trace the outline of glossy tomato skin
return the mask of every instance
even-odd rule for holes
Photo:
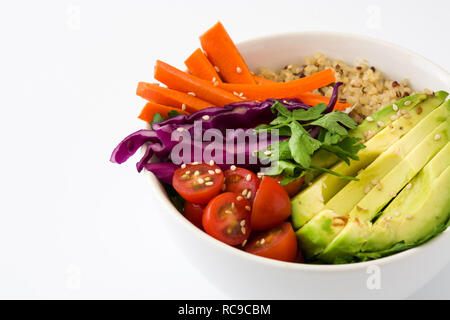
[[[213,165],[202,163],[198,164],[192,164],[188,165],[184,168],[180,168],[176,170],[173,177],[172,184],[176,191],[187,201],[198,204],[206,204],[221,191],[224,181],[224,176],[222,170],[217,165]]]
[[[255,195],[260,183],[260,179],[252,172],[246,169],[240,168],[226,170],[224,174],[225,180],[225,191],[239,193],[246,197],[252,204],[254,199]]]
[[[253,203],[251,219],[252,227],[255,230],[266,230],[281,224],[283,222],[291,215],[291,205],[289,196],[282,186],[274,179],[268,176],[264,176],[256,193],[255,198]]]
[[[286,191],[287,192],[289,197],[293,197],[294,196],[299,192],[302,187],[304,182],[304,178],[302,177],[301,177],[285,185],[282,185],[282,186]],[[274,176],[273,178],[279,182],[281,182],[284,178],[285,177],[279,176]]]
[[[260,256],[287,262],[295,262],[298,256],[298,243],[292,226],[289,222],[285,222],[278,226],[263,232],[254,232],[244,249],[247,252]]]
[[[204,210],[202,221],[203,229],[211,236],[229,245],[237,245],[248,239],[251,231],[251,209],[249,201],[239,194],[230,192],[226,192],[221,194],[220,194],[210,201]]]
[[[184,207],[184,215],[190,222],[196,226],[201,229],[203,229],[202,222],[202,218],[204,209],[204,205],[197,204],[186,201]]]

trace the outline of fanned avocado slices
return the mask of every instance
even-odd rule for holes
[[[358,153],[359,161],[352,160],[348,166],[345,162],[340,162],[331,168],[334,171],[347,176],[355,176],[360,170],[365,168],[371,163],[392,144],[399,140],[423,119],[444,101],[448,94],[443,91],[439,91],[434,96],[430,96],[423,101],[424,95],[419,95],[411,96],[411,100],[405,99],[400,100],[403,104],[397,102],[395,107],[391,105],[377,112],[377,116],[373,116],[373,121],[366,120],[359,126],[350,133],[354,136],[368,136],[362,128],[375,132],[375,128],[379,131],[376,135],[370,138],[366,144],[366,148],[362,150]],[[294,229],[300,228],[313,218],[317,213],[324,209],[325,205],[336,193],[347,185],[349,181],[327,173],[319,177],[307,188],[291,199],[292,209],[292,220]],[[386,121],[379,120],[375,124],[375,119],[382,119]],[[318,157],[325,157],[323,154]]]

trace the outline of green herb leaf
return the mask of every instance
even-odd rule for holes
[[[348,116],[346,113],[338,111],[334,111],[324,115],[320,118],[308,124],[318,126],[319,126],[329,131],[329,132],[343,136],[348,134],[347,128],[352,129],[356,128],[357,122]]]
[[[307,131],[296,121],[290,122],[291,133],[291,137],[289,140],[289,145],[292,156],[295,161],[302,166],[306,168],[310,167],[311,161],[311,157],[314,152],[321,147],[321,142],[311,137]]]
[[[306,110],[302,109],[299,109],[293,110],[292,114],[292,118],[295,120],[300,121],[308,121],[315,120],[321,117],[323,112],[324,112],[327,107],[325,104],[321,103],[313,107],[312,107]]]
[[[168,118],[171,118],[176,116],[181,115],[181,113],[175,110],[172,110],[168,112]]]

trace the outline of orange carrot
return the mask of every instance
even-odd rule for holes
[[[172,89],[181,91],[209,102],[216,106],[223,106],[227,104],[244,100],[234,94],[215,86],[212,82],[203,80],[180,70],[161,61],[157,60],[154,77],[157,80],[163,83]]]
[[[165,118],[168,118],[168,114],[169,112],[174,110],[182,114],[184,114],[188,115],[189,113],[183,110],[169,106],[167,106],[151,102],[150,102],[145,105],[140,114],[138,118],[147,122],[151,122],[152,121],[155,114],[158,113]]]
[[[273,83],[276,81],[268,79],[263,77],[257,76],[255,74],[254,78],[257,84],[266,84]]]
[[[208,58],[215,67],[217,67],[219,73],[224,81],[231,83],[250,84],[256,84],[254,79],[244,60],[227,32],[221,23],[219,22],[206,32],[200,37],[201,46],[206,53]]]
[[[311,91],[330,84],[335,81],[335,76],[332,69],[326,69],[312,75],[292,81],[283,83],[281,82],[277,82],[258,85],[222,83],[218,85],[221,88],[239,95],[249,100],[259,100],[261,101],[270,98],[280,99],[285,98],[293,98],[298,96],[299,94]]]
[[[222,82],[219,76],[214,67],[200,48],[195,51],[190,55],[188,59],[185,60],[185,64],[191,74],[195,76],[204,80],[211,81],[214,85],[215,81]]]
[[[137,89],[137,95],[149,101],[159,104],[182,108],[191,113],[205,108],[213,105],[212,103],[205,101],[182,92],[163,87],[161,87],[157,84],[152,84],[144,82],[139,82]]]

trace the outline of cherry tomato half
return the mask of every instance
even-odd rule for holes
[[[240,194],[230,192],[226,192],[219,195],[210,201],[204,210],[202,222],[205,231],[213,237],[221,241],[230,245],[236,245],[240,244],[249,237],[251,230],[251,221],[250,217],[251,213],[251,209],[249,201]]]
[[[294,262],[297,256],[298,246],[296,237],[293,228],[289,222],[285,222],[280,225],[267,231],[254,233],[245,247],[245,251],[256,255],[268,258],[289,262]]]
[[[292,197],[296,195],[300,190],[303,185],[304,181],[304,178],[302,177],[300,178],[295,180],[285,185],[282,185],[282,186],[286,191],[287,192],[289,197]],[[276,181],[280,182],[285,178],[283,177],[279,175],[280,176],[273,176],[273,177]]]
[[[291,205],[289,196],[282,186],[274,179],[268,176],[264,176],[256,193],[253,205],[251,217],[252,228],[255,230],[266,230],[279,225],[289,217],[291,213]]]
[[[233,192],[242,194],[245,197],[252,203],[254,199],[255,195],[260,183],[260,181],[256,174],[246,169],[241,168],[237,168],[233,170],[229,169],[224,172],[225,178],[225,185],[226,187],[225,191]]]
[[[200,164],[192,164],[188,165],[184,168],[180,168],[175,171],[172,182],[174,188],[184,199],[190,202],[198,204],[205,204],[220,192],[223,186],[224,178],[223,172],[218,166],[202,163]]]
[[[184,215],[191,223],[195,225],[199,228],[202,229],[202,219],[204,207],[203,205],[192,203],[188,201],[186,201],[184,207]]]

